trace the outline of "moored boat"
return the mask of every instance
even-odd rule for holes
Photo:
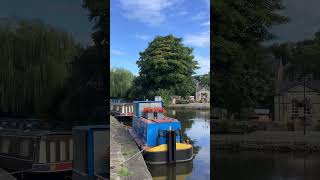
[[[165,109],[163,107],[163,101],[135,101],[134,106],[135,112],[132,121],[132,128],[129,129],[130,134],[132,135],[140,149],[144,149],[143,153],[146,163],[151,164],[162,164],[184,162],[193,160],[193,149],[192,145],[188,143],[183,141],[182,137],[181,128],[181,123],[176,119],[164,116]]]

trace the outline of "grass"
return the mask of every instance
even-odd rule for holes
[[[132,174],[134,173],[130,171],[126,168],[124,167],[120,167],[122,168],[118,171],[118,175],[121,177],[125,177],[134,175]]]

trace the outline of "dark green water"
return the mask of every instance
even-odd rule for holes
[[[306,153],[301,153],[259,152],[249,151],[241,152],[219,151],[214,151],[212,156],[213,160],[212,165],[213,171],[211,172],[214,180],[320,180],[320,153],[312,153],[314,154]]]
[[[174,165],[149,165],[148,167],[150,172],[155,180],[205,180],[210,179],[210,129],[209,114],[209,110],[172,110],[168,109],[168,116],[178,119],[181,123],[182,127],[183,137],[184,139],[188,138],[193,145],[195,157],[191,162],[182,163],[178,163]]]

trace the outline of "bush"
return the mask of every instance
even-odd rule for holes
[[[162,100],[164,104],[164,106],[168,106],[170,104],[171,100],[172,93],[168,90],[164,89],[159,89],[156,93],[156,95],[161,96]]]
[[[176,104],[188,104],[189,102],[189,100],[176,100]]]

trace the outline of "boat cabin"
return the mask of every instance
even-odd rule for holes
[[[163,101],[134,101],[135,109],[135,114],[132,125],[134,129],[138,135],[142,139],[143,143],[150,147],[156,146],[162,144],[166,144],[167,140],[166,133],[169,130],[175,131],[176,137],[176,142],[181,142],[181,131],[180,133],[181,126],[180,122],[176,119],[164,116]]]
[[[41,131],[34,131],[0,130],[0,168],[4,168],[13,170],[17,170],[32,169],[31,172],[53,172],[68,171],[72,169],[73,151],[73,143],[72,136],[71,132],[63,132]]]

